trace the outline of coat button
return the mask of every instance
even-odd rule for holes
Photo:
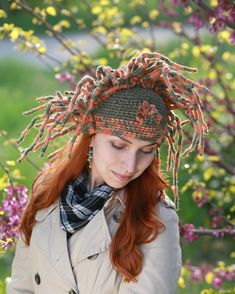
[[[95,260],[98,256],[98,254],[95,254],[90,256],[87,258],[90,260]]]
[[[76,293],[72,288],[69,292],[69,294],[76,294]]]
[[[35,279],[36,284],[39,285],[41,283],[41,279],[39,274],[37,272],[34,277]]]
[[[114,222],[119,223],[120,222],[120,218],[115,214],[114,213],[112,217],[114,221]]]

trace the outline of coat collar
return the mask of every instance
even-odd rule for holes
[[[69,241],[71,248],[77,248],[71,251],[71,258],[76,264],[87,258],[108,250],[109,246],[111,242],[111,237],[105,216],[104,209],[101,209],[94,217],[85,227],[78,231],[73,234]]]
[[[109,207],[117,204],[117,202],[121,205],[123,209],[125,209],[124,196],[124,190],[117,190],[119,191],[114,191],[112,197],[105,203],[104,210],[108,209]],[[55,208],[59,206],[59,201],[57,200],[51,205],[47,208],[40,210],[36,213],[35,220],[38,222],[42,222]]]
[[[59,202],[58,200],[56,201],[51,205],[47,208],[45,208],[41,210],[40,210],[36,213],[35,220],[38,222],[42,222],[55,208],[59,206]]]
[[[37,212],[35,219],[36,219],[36,224],[33,231],[33,238],[32,238],[46,255],[48,260],[61,277],[65,279],[70,287],[74,289],[77,289],[76,283],[70,262],[70,259],[68,251],[67,237],[66,232],[61,229],[60,224],[59,201],[57,201],[49,207]],[[80,235],[79,239],[80,243],[76,244],[76,252],[72,252],[71,254],[76,254],[76,260],[78,262],[88,257],[102,252],[108,249],[111,242],[111,238],[108,225],[106,219],[106,213],[115,206],[118,205],[123,209],[125,208],[124,199],[124,194],[121,190],[117,192],[107,201],[103,209],[99,211],[89,223],[83,228],[77,232]]]
[[[105,204],[105,205],[91,220],[87,225],[73,234],[69,241],[69,242],[74,244],[71,246],[76,248],[76,251],[72,251],[71,254],[73,255],[71,259],[76,260],[76,264],[77,263],[89,257],[100,253],[108,250],[112,238],[110,233],[109,226],[106,219],[107,215],[114,209],[117,210],[122,211],[125,206],[123,199],[124,194],[120,191],[113,192],[113,194]]]

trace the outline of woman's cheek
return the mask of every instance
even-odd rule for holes
[[[152,162],[154,158],[154,155],[150,155],[152,156],[148,155],[146,156],[145,154],[144,156],[145,158],[144,159],[142,163],[143,163],[143,170],[145,170]]]

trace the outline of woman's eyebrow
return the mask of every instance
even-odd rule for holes
[[[142,147],[147,147],[152,146],[157,144],[154,142],[147,145],[141,147],[144,148]]]
[[[141,148],[148,147],[153,145],[157,145],[156,144],[155,142],[151,143],[150,143],[141,147]],[[134,144],[132,142],[127,139],[122,137],[117,137],[124,141],[129,142],[127,143]]]

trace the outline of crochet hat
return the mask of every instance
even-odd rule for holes
[[[50,142],[63,135],[71,132],[71,138],[68,152],[70,156],[76,138],[81,134],[93,134],[99,132],[121,136],[129,136],[157,143],[157,152],[163,140],[167,139],[168,145],[168,170],[173,166],[173,181],[174,193],[177,198],[177,171],[182,149],[183,124],[190,123],[193,127],[193,137],[190,145],[184,150],[183,155],[189,153],[197,147],[200,154],[204,151],[204,137],[207,127],[203,119],[201,108],[202,104],[197,90],[207,93],[211,93],[207,88],[186,78],[180,71],[194,72],[197,70],[174,63],[166,57],[155,52],[151,53],[145,52],[133,58],[127,64],[116,69],[106,66],[99,66],[96,70],[95,77],[85,76],[77,85],[75,91],[66,91],[64,96],[58,91],[56,96],[41,97],[36,100],[45,103],[25,113],[27,115],[43,110],[45,112],[36,116],[22,133],[18,141],[20,143],[37,121],[38,133],[31,146],[23,150],[20,160],[24,159],[30,151],[34,151],[40,148],[43,155]],[[174,110],[180,110],[187,119],[182,121]]]
[[[121,137],[135,137],[141,140],[155,142],[160,146],[166,136],[167,128],[167,121],[168,109],[163,100],[154,90],[139,86],[135,86],[132,88],[119,90],[110,96],[109,99],[104,100],[93,112],[94,124],[95,132],[101,132],[114,135]]]

